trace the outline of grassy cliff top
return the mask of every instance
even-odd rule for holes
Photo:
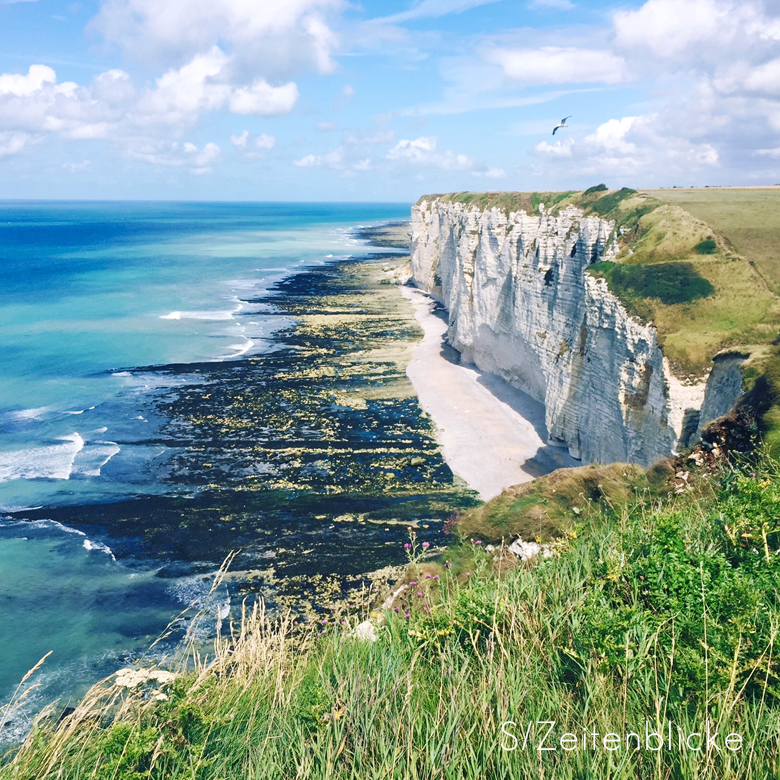
[[[537,213],[541,203],[552,213],[572,204],[591,214],[614,220],[619,250],[616,263],[604,262],[591,266],[590,273],[604,279],[633,315],[654,323],[664,351],[679,376],[699,376],[707,371],[714,356],[725,349],[740,347],[760,358],[780,331],[780,187],[763,190],[671,190],[639,192],[631,189],[611,190],[600,184],[583,192],[467,193],[425,196],[421,201],[437,199],[445,202],[462,203],[482,208]]]

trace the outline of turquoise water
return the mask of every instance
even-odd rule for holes
[[[0,513],[33,507],[79,506],[170,492],[150,466],[166,458],[166,448],[155,435],[159,427],[149,396],[188,381],[186,366],[209,361],[231,361],[271,349],[273,332],[286,324],[283,316],[251,302],[275,283],[303,267],[369,251],[349,235],[352,227],[408,217],[408,205],[347,204],[3,203],[0,209]],[[46,519],[28,522],[5,516],[0,523],[0,697],[7,700],[16,682],[47,650],[55,650],[42,672],[43,688],[30,699],[31,704],[74,691],[74,682],[112,671],[141,653],[181,608],[202,597],[208,584],[201,575],[155,577],[159,566],[137,560],[116,560],[110,548],[79,531]],[[29,724],[30,705],[7,729],[6,740]],[[178,372],[136,372],[137,367],[185,363]]]

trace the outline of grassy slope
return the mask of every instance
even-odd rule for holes
[[[0,778],[82,780],[302,778],[507,778],[765,778],[779,772],[780,694],[776,641],[780,622],[780,516],[780,478],[776,463],[768,463],[701,479],[693,490],[663,499],[624,491],[618,504],[580,501],[583,511],[552,557],[519,567],[509,554],[469,543],[471,570],[463,573],[412,558],[409,575],[417,579],[400,614],[388,609],[376,643],[360,642],[336,618],[294,643],[286,626],[271,626],[259,613],[246,616],[240,632],[217,646],[215,660],[169,684],[147,683],[129,691],[108,683],[96,688],[72,717],[40,722],[17,756],[0,769]],[[616,733],[658,731],[670,720],[686,734],[703,731],[707,719],[720,735],[720,751],[648,750],[505,751],[513,742],[500,732],[503,721],[515,721],[509,731],[520,735],[529,721],[556,721],[555,738],[566,732]],[[740,751],[724,750],[723,738],[733,732],[744,737]]]
[[[780,294],[780,187],[761,188],[716,188],[672,189],[645,191],[652,197],[683,208],[697,218],[706,222],[727,237],[735,250],[755,263],[758,270],[776,292]]]
[[[593,190],[582,193],[457,193],[441,196],[425,196],[487,208],[536,213],[540,202],[554,211],[572,204],[616,222],[617,229],[621,229],[619,263],[640,266],[662,266],[672,272],[688,269],[695,281],[700,277],[714,289],[714,294],[680,303],[665,303],[662,297],[643,296],[610,276],[606,269],[595,269],[595,274],[607,277],[611,288],[634,314],[655,324],[666,355],[679,375],[699,376],[707,371],[715,354],[727,348],[746,347],[760,356],[775,339],[780,328],[780,298],[757,271],[753,262],[769,277],[770,254],[743,257],[732,248],[738,244],[751,252],[758,244],[738,240],[697,218],[679,206],[663,202],[650,194],[628,191]],[[739,223],[738,218],[717,223],[730,231]],[[711,253],[701,249],[703,242],[714,242]],[[769,231],[766,247],[774,234]]]

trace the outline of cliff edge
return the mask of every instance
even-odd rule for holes
[[[426,196],[412,208],[411,260],[414,284],[441,300],[448,310],[450,343],[460,352],[463,360],[502,377],[543,403],[550,442],[567,446],[572,456],[590,462],[631,461],[645,466],[692,442],[707,422],[728,412],[743,391],[742,367],[751,350],[729,345],[729,334],[707,346],[712,353],[693,368],[679,348],[676,362],[668,358],[656,323],[641,315],[643,309],[659,319],[686,311],[696,317],[696,300],[718,301],[718,289],[691,263],[670,262],[669,253],[641,253],[669,208],[628,190],[613,194],[600,187],[583,193],[563,193],[543,199],[522,194],[493,204],[468,196]],[[624,265],[648,278],[674,279],[666,299],[653,288],[637,291],[636,275],[614,273]],[[690,242],[710,232],[708,226],[690,218]]]

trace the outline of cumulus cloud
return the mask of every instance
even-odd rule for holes
[[[316,167],[325,167],[335,169],[339,169],[344,167],[345,151],[343,146],[338,146],[329,153],[322,155],[309,154],[299,159],[294,161],[294,165],[301,168]]]
[[[35,137],[26,133],[6,133],[0,132],[0,158],[6,156],[15,154],[19,152],[28,145],[37,141]]]
[[[569,171],[575,166],[578,174],[613,175],[650,179],[660,173],[665,176],[713,170],[720,165],[718,150],[711,143],[694,141],[671,133],[664,116],[653,114],[644,116],[629,116],[618,119],[611,119],[597,127],[594,132],[577,141],[570,137],[553,143],[542,141],[534,146],[534,153],[552,165],[563,165]]]
[[[392,161],[403,162],[417,166],[430,166],[452,171],[469,169],[475,165],[475,160],[463,154],[457,154],[449,150],[442,152],[437,151],[438,141],[434,135],[415,139],[402,139],[387,152],[386,159]]]
[[[266,78],[313,68],[328,73],[333,68],[332,53],[337,41],[328,23],[328,16],[344,7],[344,0],[198,0],[178,0],[171,2],[156,0],[105,0],[91,26],[109,42],[118,45],[133,59],[165,65],[181,64],[216,45],[229,49],[243,66],[260,67]]]
[[[231,135],[230,138],[232,144],[237,147],[245,147],[249,136],[249,130],[245,130],[239,135]]]
[[[153,141],[175,140],[195,125],[202,113],[224,109],[240,115],[272,116],[288,113],[293,109],[298,98],[298,88],[292,81],[275,87],[260,78],[244,86],[233,86],[228,80],[231,58],[214,46],[210,51],[196,56],[180,68],[168,70],[149,87],[139,91],[134,86],[128,73],[115,68],[100,74],[88,85],[57,81],[55,70],[45,65],[32,65],[27,74],[0,74],[0,132],[13,132],[31,135],[55,133],[65,138],[83,140],[107,140],[125,145],[126,151],[140,152],[142,158],[152,162],[160,157]],[[257,148],[271,148],[270,136],[262,135]],[[19,151],[26,144],[17,141],[8,143],[8,150]]]
[[[549,46],[536,49],[529,48],[515,49],[497,48],[489,53],[488,59],[500,65],[507,77],[520,84],[527,86],[600,82],[612,85],[623,80],[625,76],[625,63],[623,58],[612,53],[596,49],[568,48]]]
[[[261,133],[255,140],[255,148],[263,150],[269,150],[274,148],[276,144],[276,138],[273,136],[265,133]]]
[[[44,65],[38,64],[30,66],[27,75],[17,74],[0,74],[0,95],[13,95],[17,97],[25,97],[41,90],[44,84],[56,82],[56,75],[53,69]]]

